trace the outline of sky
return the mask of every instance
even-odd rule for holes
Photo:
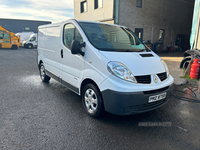
[[[74,11],[73,4],[73,0],[0,0],[0,18],[13,19],[20,19],[33,20],[48,21],[52,21],[53,23],[60,22],[67,20],[74,17]]]

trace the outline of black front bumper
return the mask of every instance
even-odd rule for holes
[[[148,91],[140,92],[133,92],[129,93],[125,92],[119,92],[110,90],[106,90],[102,92],[102,96],[103,98],[105,111],[109,112],[113,114],[120,115],[120,116],[131,115],[141,113],[155,109],[162,106],[163,105],[168,101],[171,94],[173,88],[171,87],[174,85],[171,85],[160,89]],[[149,103],[149,97],[152,96],[164,93],[165,91],[167,94],[165,99],[164,99]]]

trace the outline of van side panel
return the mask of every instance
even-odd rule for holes
[[[44,66],[45,64],[45,69],[49,71],[55,75],[58,76],[60,76],[60,70],[59,72],[61,60],[60,50],[61,52],[60,44],[61,38],[60,25],[55,25],[57,26],[49,26],[45,28],[39,28],[38,35],[38,50],[42,56],[43,58]]]
[[[41,52],[42,47],[43,48],[45,48],[44,44],[45,45],[44,41],[45,43],[45,28],[39,28],[38,31],[38,47],[39,49],[38,50],[41,50],[39,52]]]
[[[45,48],[44,44],[45,45],[44,41],[45,43],[45,28],[38,28],[38,49],[37,47],[38,51],[38,65],[41,59],[44,63],[44,54],[43,49]]]

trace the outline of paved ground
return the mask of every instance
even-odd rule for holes
[[[169,52],[167,53],[162,53],[158,55],[167,63],[167,64],[170,71],[170,73],[174,78],[174,82],[177,86],[178,85],[189,83],[188,85],[193,88],[194,88],[194,92],[196,93],[197,99],[200,99],[200,94],[198,92],[199,83],[198,81],[194,81],[188,80],[184,78],[181,78],[179,77],[184,75],[184,70],[182,69],[180,69],[180,62],[182,61],[184,52],[175,52],[171,53]]]
[[[175,52],[173,53],[162,53],[158,55],[167,63],[167,64],[170,71],[170,73],[174,78],[174,83],[177,84],[184,84],[188,81],[186,79],[182,78],[179,77],[182,76],[183,76],[184,72],[183,74],[183,69],[180,69],[180,62],[182,61],[183,57],[183,52]]]
[[[37,66],[36,62],[37,56],[36,50],[21,49],[15,50],[4,50],[0,49],[0,149],[4,150],[33,149],[71,149],[83,150],[98,149],[108,150],[152,149],[168,149],[172,150],[183,149],[199,149],[200,145],[200,134],[199,130],[200,122],[200,106],[199,101],[194,101],[189,102],[176,99],[172,97],[167,104],[160,108],[153,111],[133,116],[123,117],[107,114],[102,118],[98,119],[94,119],[88,116],[83,109],[80,97],[75,94],[54,80],[51,80],[49,84],[42,83],[39,78]],[[178,90],[187,92],[188,90],[183,87],[177,87]],[[186,94],[179,94],[174,92],[174,95],[185,96],[189,96]]]

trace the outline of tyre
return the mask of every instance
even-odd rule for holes
[[[190,60],[191,62],[192,56],[188,56],[184,58],[183,59],[180,64],[180,68],[184,68],[183,67],[186,69],[189,63]]]
[[[12,49],[18,49],[18,46],[16,45],[12,45]]]
[[[51,78],[50,77],[46,75],[45,68],[43,63],[41,63],[39,69],[40,73],[40,77],[43,82],[49,82],[49,81]]]
[[[27,48],[32,49],[33,47],[33,45],[32,44],[28,44],[27,47]]]
[[[98,117],[100,117],[104,112],[103,102],[101,96],[101,95],[97,87],[92,84],[88,84],[83,88],[82,95],[82,100],[83,106],[88,115],[89,115],[95,118]]]

